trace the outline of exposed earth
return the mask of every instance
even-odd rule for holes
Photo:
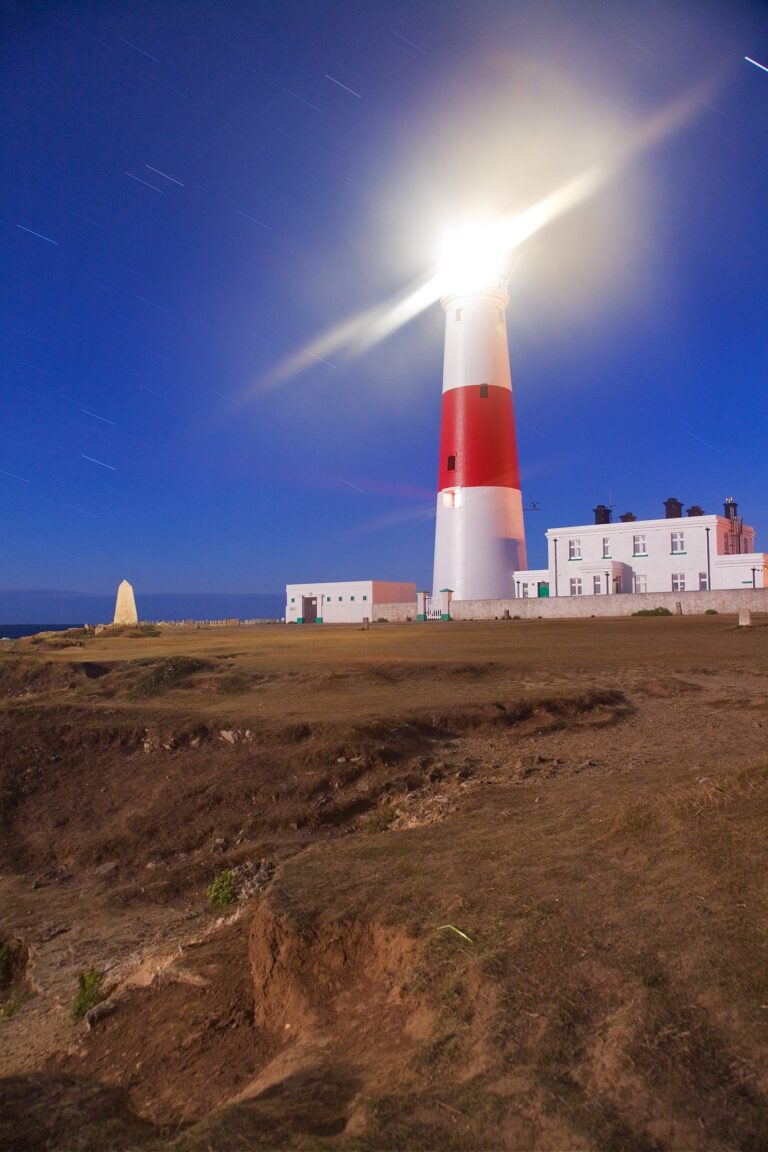
[[[20,641],[0,651],[0,1148],[220,1152],[238,1149],[765,1149],[768,1136],[768,616],[742,629],[731,616],[316,627],[48,634]],[[94,993],[73,1020],[79,977]]]

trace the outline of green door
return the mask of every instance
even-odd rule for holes
[[[537,591],[538,598],[549,598],[549,583],[542,581],[538,583],[538,593]]]

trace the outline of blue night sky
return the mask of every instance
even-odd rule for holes
[[[508,324],[525,503],[542,509],[526,516],[530,564],[544,564],[546,527],[588,522],[597,501],[644,517],[660,515],[668,495],[716,512],[730,494],[768,547],[766,369],[768,365],[768,74],[743,58],[768,63],[768,5],[749,3],[398,0],[41,2],[3,4],[0,57],[0,130],[5,176],[0,204],[2,390],[0,394],[0,589],[26,591],[25,614],[36,619],[35,589],[110,595],[124,576],[142,593],[269,593],[290,581],[373,577],[431,583],[442,360],[442,313],[438,303],[371,347],[340,346],[274,385],[275,366],[351,317],[396,295],[433,267],[444,226],[467,212],[521,212],[595,164],[614,172],[595,194],[533,236],[514,253]],[[652,146],[625,154],[648,121],[691,92],[692,112]]]

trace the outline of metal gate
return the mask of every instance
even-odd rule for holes
[[[425,596],[425,615],[427,620],[441,620],[441,614],[440,597]]]

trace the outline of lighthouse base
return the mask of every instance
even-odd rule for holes
[[[444,489],[437,494],[437,506],[433,588],[435,594],[446,588],[452,590],[455,599],[500,599],[514,597],[514,571],[527,567],[521,491],[513,488],[484,486]]]

